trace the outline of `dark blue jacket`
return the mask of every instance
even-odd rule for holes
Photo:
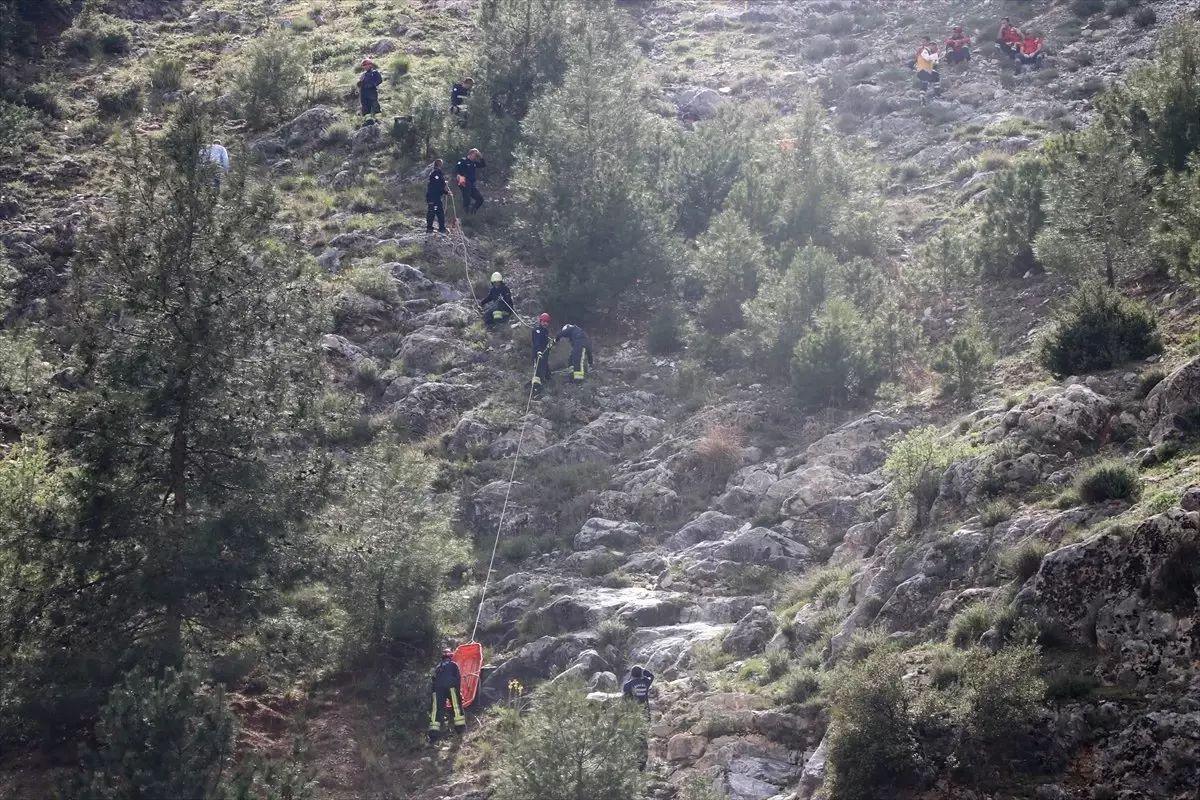
[[[488,294],[480,303],[481,306],[486,306],[496,300],[503,300],[503,307],[510,311],[513,310],[513,302],[511,292],[509,288],[505,283],[501,282],[499,286],[493,285]]]
[[[634,699],[640,703],[644,704],[648,703],[650,689],[654,679],[654,674],[647,670],[643,670],[642,678],[632,678],[626,681],[623,686],[623,693],[626,698]]]
[[[455,173],[465,178],[467,185],[474,185],[476,182],[476,175],[477,169],[486,167],[486,164],[482,158],[474,161],[465,157],[456,162]]]
[[[379,86],[384,80],[383,76],[377,68],[372,68],[363,73],[359,81],[359,85],[363,94],[369,94],[376,93]]]
[[[573,347],[583,347],[591,349],[591,343],[586,333],[579,327],[571,324],[563,325],[563,327],[555,340],[556,342],[566,338],[570,341]]]
[[[540,354],[544,353],[550,345],[550,329],[539,325],[532,330],[532,361],[536,363]]]
[[[463,99],[469,97],[471,93],[471,89],[466,87],[459,83],[455,83],[452,88],[451,97],[451,103],[452,107],[457,107],[461,105]]]
[[[432,673],[432,691],[438,691],[453,689],[461,691],[461,673],[457,664],[452,659],[445,659],[439,663]]]
[[[437,168],[433,168],[429,175],[426,194],[426,199],[427,203],[439,203],[446,192],[447,181],[444,171]]]

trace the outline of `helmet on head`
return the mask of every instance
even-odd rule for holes
[[[963,29],[961,25],[957,26],[955,26],[953,30],[954,33],[961,33]]]
[[[639,665],[634,665],[630,671],[631,677],[637,679],[643,677],[643,668]]]
[[[502,275],[499,271],[495,271],[497,272],[492,273],[490,280],[493,283],[498,283],[503,281]]]
[[[453,658],[453,651],[449,648],[443,648],[441,652],[441,656],[443,659],[448,658]]]
[[[539,317],[539,322],[548,324],[551,320],[550,314],[546,313],[542,313]]]

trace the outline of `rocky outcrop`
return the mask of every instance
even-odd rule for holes
[[[635,523],[623,523],[605,519],[594,518],[587,521],[574,539],[575,550],[584,550],[601,547],[624,550],[636,545],[641,541],[644,532],[641,526]]]
[[[771,639],[778,628],[778,622],[774,614],[765,606],[756,606],[736,624],[722,640],[722,650],[727,653],[745,657],[761,651]]]
[[[1195,427],[1195,416],[1200,407],[1200,358],[1195,358],[1173,372],[1154,387],[1146,398],[1144,405],[1150,440],[1156,444],[1168,439],[1178,438],[1185,432]]]
[[[1074,383],[1066,387],[1056,386],[1041,391],[1005,414],[999,428],[989,433],[986,439],[995,442],[1016,434],[1058,452],[1098,447],[1109,440],[1114,424],[1114,416],[1118,409],[1114,402],[1081,383]]]

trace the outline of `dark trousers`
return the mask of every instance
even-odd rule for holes
[[[953,48],[949,49],[946,55],[946,61],[952,65],[970,61],[970,48],[965,46],[959,51],[955,51]]]
[[[940,74],[936,71],[918,71],[917,75],[923,92],[932,86],[936,92],[937,85],[940,81]]]
[[[464,213],[471,213],[478,210],[484,203],[484,198],[475,184],[469,183],[460,187],[463,199]]]
[[[582,382],[586,377],[587,370],[590,365],[591,357],[590,347],[586,345],[573,345],[570,358],[571,378],[574,382]]]
[[[483,309],[484,324],[489,326],[507,319],[511,312],[510,309],[503,299],[498,299],[486,305]]]
[[[426,218],[427,230],[433,230],[433,223],[436,217],[439,230],[446,231],[444,205],[441,199],[435,202],[427,202],[427,214]]]
[[[465,728],[466,721],[463,712],[458,690],[454,688],[437,689],[432,692],[432,704],[429,728],[431,735],[440,732],[443,721],[448,721],[452,718],[455,729]],[[451,708],[446,708],[448,702]]]
[[[541,354],[537,359],[535,365],[535,375],[532,381],[534,387],[541,388],[544,384],[550,380],[549,354],[548,351]]]
[[[368,116],[380,113],[380,108],[377,90],[361,90],[362,116]]]
[[[1034,69],[1040,69],[1044,55],[1040,53],[1032,55],[1019,54],[1017,57],[1017,62],[1014,69],[1019,72],[1023,67],[1030,66]]]

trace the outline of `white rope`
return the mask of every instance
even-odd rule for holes
[[[485,600],[494,565],[500,539],[518,464],[533,397],[535,385],[531,379],[529,392],[519,435],[501,514],[498,522],[494,544],[481,592],[477,614],[470,640],[472,642],[476,641],[476,635],[481,619]],[[539,354],[534,369],[535,378],[544,354]]]
[[[474,286],[470,275],[469,256],[469,250],[468,243],[456,206],[453,193],[449,193],[454,220],[454,227],[458,230],[459,240],[462,247],[465,279],[477,306],[480,300],[474,290]],[[510,305],[506,304],[514,317],[525,327],[532,330],[537,326],[532,321],[525,318],[514,308]]]

